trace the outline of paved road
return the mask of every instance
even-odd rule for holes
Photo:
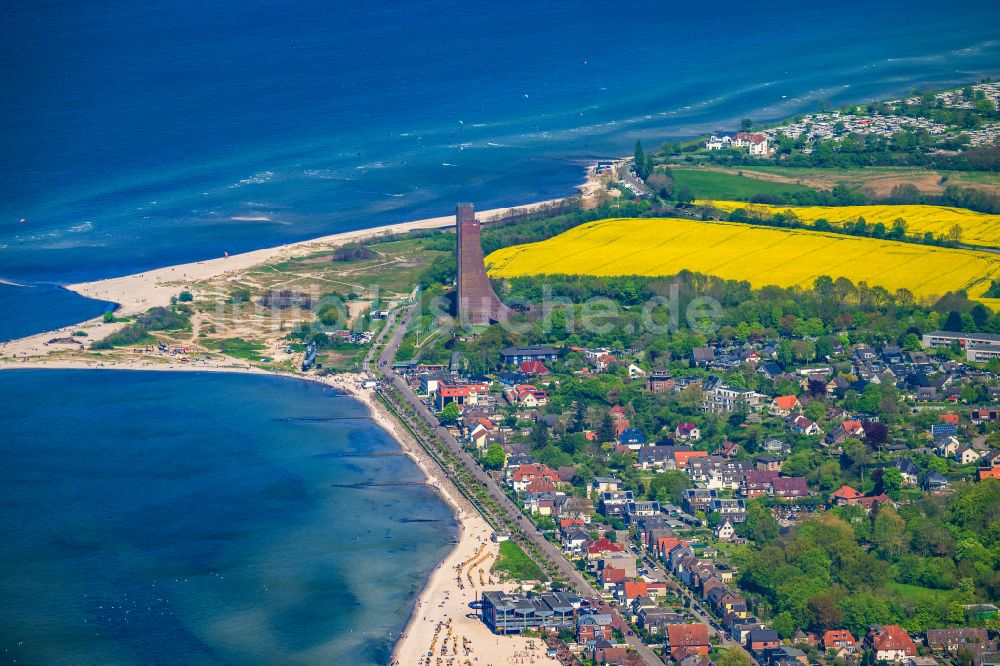
[[[457,457],[470,472],[474,479],[485,486],[493,500],[508,513],[511,519],[521,526],[523,535],[557,566],[561,574],[586,596],[600,597],[600,592],[589,583],[570,561],[566,559],[560,548],[551,542],[529,521],[525,520],[522,511],[502,490],[491,476],[485,472],[450,431],[439,425],[438,419],[399,376],[392,371],[392,364],[412,315],[413,305],[401,310],[394,311],[383,330],[387,331],[395,322],[398,313],[402,312],[399,326],[395,327],[379,357],[378,370],[422,419],[432,427],[453,455]],[[636,635],[628,635],[631,630],[626,630],[625,637],[627,642],[643,659],[646,664],[653,666],[663,666],[663,661]],[[626,624],[616,610],[611,610],[616,622]],[[370,359],[366,356],[365,365],[367,370]]]

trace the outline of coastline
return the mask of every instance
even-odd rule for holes
[[[306,375],[271,371],[238,362],[211,365],[207,364],[155,363],[144,360],[99,364],[82,361],[56,360],[52,362],[17,362],[0,360],[0,371],[15,369],[53,369],[190,372],[215,372],[275,376],[319,383],[340,390],[365,405],[373,422],[397,442],[402,452],[417,465],[429,486],[450,507],[458,525],[458,537],[444,559],[431,571],[415,601],[404,629],[395,643],[390,664],[430,666],[434,662],[426,656],[431,651],[436,657],[462,657],[460,663],[499,663],[558,664],[557,660],[546,655],[546,647],[540,640],[514,636],[497,637],[479,620],[470,604],[478,599],[483,589],[501,589],[509,591],[520,588],[517,584],[501,582],[492,578],[490,569],[499,552],[499,544],[491,541],[492,528],[473,506],[464,498],[444,472],[375,396],[373,391],[363,388],[364,374],[346,373],[326,376]]]
[[[113,360],[109,358],[75,359],[60,358],[60,349],[49,344],[74,339],[74,333],[85,332],[88,340],[102,339],[125,325],[121,322],[106,323],[99,317],[0,343],[0,369],[68,369],[191,372],[219,372],[279,376],[324,384],[345,392],[366,406],[373,422],[388,433],[423,473],[427,483],[451,509],[460,530],[453,548],[429,574],[411,610],[405,629],[396,641],[390,663],[429,666],[443,659],[458,658],[460,664],[491,663],[559,664],[546,654],[546,646],[539,640],[515,636],[497,637],[480,621],[470,604],[478,599],[483,589],[516,590],[521,585],[493,580],[490,570],[499,553],[499,544],[490,540],[493,530],[479,512],[461,494],[447,475],[369,389],[362,387],[365,376],[359,373],[319,376],[265,369],[231,357],[187,363],[141,357]],[[345,243],[416,230],[446,228],[455,224],[455,215],[451,215],[346,232],[230,256],[159,268],[130,275],[62,286],[85,297],[117,303],[119,316],[129,316],[169,303],[177,293],[196,282],[242,272],[265,263],[329,249]],[[514,211],[530,212],[569,199],[565,197],[522,205],[479,211],[476,217],[487,223]],[[601,187],[592,165],[578,189],[586,199]]]
[[[143,312],[152,307],[167,305],[178,292],[194,282],[237,273],[270,261],[287,259],[306,252],[319,251],[352,242],[358,242],[386,235],[405,233],[410,231],[445,228],[455,225],[455,215],[449,215],[339,233],[234,255],[163,267],[129,275],[93,281],[62,285],[67,289],[87,298],[118,303],[117,315],[127,316]],[[480,211],[476,215],[481,221],[487,223],[514,211],[532,212],[540,208],[565,201],[569,196],[526,204]],[[593,185],[589,168],[585,182],[576,186],[585,195]]]

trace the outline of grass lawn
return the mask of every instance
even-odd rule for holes
[[[227,338],[219,340],[205,340],[201,341],[202,345],[209,349],[214,349],[233,357],[256,362],[260,362],[263,358],[258,352],[266,347],[264,344],[248,341],[241,338]]]
[[[525,554],[518,544],[512,541],[505,541],[500,544],[499,555],[491,570],[499,574],[502,578],[510,580],[544,580],[544,575],[539,566]]]
[[[928,602],[935,603],[946,600],[951,595],[951,591],[934,589],[908,584],[892,582],[886,586],[890,591],[899,596],[916,603]]]
[[[808,187],[799,184],[767,181],[740,175],[737,171],[730,173],[692,169],[672,168],[676,188],[687,187],[692,191],[697,199],[721,199],[748,200],[756,195],[779,195],[789,193],[810,191]]]

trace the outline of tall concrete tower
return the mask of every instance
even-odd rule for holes
[[[480,224],[476,219],[473,204],[458,204],[456,211],[458,315],[462,324],[483,325],[502,320],[509,314],[507,308],[497,296],[487,278],[482,249]]]

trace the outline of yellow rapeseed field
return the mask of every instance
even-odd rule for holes
[[[854,222],[862,216],[868,224],[882,223],[887,229],[891,229],[895,220],[901,218],[907,222],[907,235],[922,235],[928,231],[936,236],[943,235],[947,236],[952,227],[957,224],[962,228],[961,242],[968,244],[1000,248],[1000,215],[991,215],[960,208],[926,205],[875,205],[853,206],[792,206],[753,204],[735,201],[706,201],[698,201],[729,213],[738,208],[751,208],[759,210],[768,215],[791,210],[803,221],[812,222],[822,218],[835,225],[845,222]]]
[[[544,274],[627,275],[671,275],[685,269],[728,279],[749,281],[754,288],[769,285],[810,287],[820,274],[881,286],[891,291],[907,287],[917,298],[929,298],[965,287],[973,297],[984,293],[991,279],[1000,277],[1000,255],[976,251],[946,248],[802,230],[772,228],[725,222],[707,222],[669,218],[643,218],[635,219],[609,219],[583,224],[546,241],[503,248],[485,258],[491,277],[507,277]]]

